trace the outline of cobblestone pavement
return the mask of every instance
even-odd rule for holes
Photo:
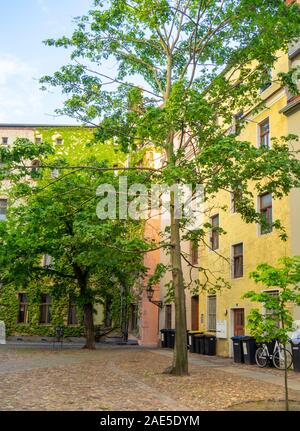
[[[90,351],[76,349],[50,350],[19,348],[15,349],[7,346],[0,346],[0,410],[96,410],[100,411],[127,410],[224,410],[237,403],[272,399],[277,400],[283,398],[283,388],[278,385],[224,371],[226,367],[238,368],[229,360],[212,359],[198,363],[193,359],[190,365],[190,375],[186,377],[176,377],[161,373],[170,363],[170,354],[159,354],[160,350],[149,350],[136,347],[108,347]],[[291,398],[300,401],[300,391],[291,391]],[[275,371],[266,369],[267,374]]]
[[[204,366],[210,368],[216,368],[220,371],[241,376],[242,377],[250,378],[261,381],[261,385],[265,382],[278,386],[284,386],[283,372],[273,367],[260,368],[255,365],[251,365],[236,363],[235,364],[231,358],[224,358],[216,356],[205,356],[197,354],[189,354],[189,363],[200,366]],[[300,393],[300,373],[294,372],[291,368],[288,372],[288,385],[290,389]],[[169,357],[172,357],[172,352],[168,349],[157,349],[155,353]]]

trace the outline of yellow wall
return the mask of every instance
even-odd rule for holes
[[[300,255],[300,201],[300,188],[293,190],[292,191],[289,197],[289,203],[291,219],[292,233],[291,241],[292,245],[292,255]],[[300,138],[300,105],[298,105],[297,109],[286,113],[286,117],[288,129],[288,133],[298,135]],[[300,64],[300,54],[296,55],[290,62],[291,67],[295,67]],[[300,320],[300,307],[296,307],[294,313],[295,320]],[[294,142],[293,144],[295,150],[300,150],[300,142]]]
[[[273,220],[280,219],[287,231],[288,237],[287,242],[280,241],[278,232],[274,230],[270,234],[260,235],[257,224],[247,224],[241,220],[240,215],[230,212],[230,194],[226,192],[220,192],[213,201],[207,203],[207,218],[219,213],[220,226],[228,233],[220,236],[220,246],[217,251],[221,256],[225,256],[230,261],[227,261],[206,247],[201,246],[200,253],[200,260],[201,266],[209,268],[214,272],[217,277],[221,276],[231,283],[231,289],[223,289],[217,293],[216,320],[227,320],[227,339],[217,339],[217,354],[223,356],[231,355],[231,342],[230,337],[234,335],[233,322],[233,308],[245,308],[245,331],[247,335],[247,316],[253,305],[250,301],[241,299],[242,295],[249,290],[254,289],[262,290],[264,286],[257,286],[248,276],[250,272],[254,270],[259,263],[265,262],[275,264],[279,257],[292,254],[291,226],[291,212],[290,197],[286,197],[281,200],[273,200]],[[258,134],[258,124],[269,116],[270,126],[270,137],[280,137],[288,134],[288,121],[286,116],[279,112],[287,103],[287,96],[285,90],[279,88],[275,83],[261,95],[266,101],[266,108],[257,115],[248,115],[246,125],[241,134],[240,139],[249,141],[257,146]],[[232,246],[242,242],[244,249],[244,277],[232,280],[231,273],[231,258]],[[207,294],[203,292],[200,296],[199,312],[200,318],[200,329],[207,331]],[[278,69],[286,71],[288,66],[286,54],[278,61]],[[273,74],[273,80],[276,76],[277,70]],[[199,279],[204,280],[202,274]],[[300,201],[296,207],[300,207]],[[228,207],[225,211],[224,206]]]

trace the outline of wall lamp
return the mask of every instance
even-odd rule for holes
[[[157,301],[153,300],[154,290],[151,286],[149,286],[146,291],[147,293],[147,297],[149,301],[160,308],[160,309],[163,308],[163,302],[161,301]]]

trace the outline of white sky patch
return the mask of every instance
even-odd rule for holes
[[[76,124],[75,120],[66,116],[55,116],[55,109],[62,107],[66,96],[62,94],[60,88],[51,88],[49,92],[40,91],[39,78],[45,75],[51,75],[63,65],[69,63],[69,51],[45,46],[41,41],[51,38],[58,38],[64,34],[71,35],[76,25],[72,20],[74,16],[79,16],[86,13],[93,4],[93,0],[18,0],[14,2],[0,0],[2,16],[6,17],[2,22],[0,33],[0,122],[17,123]]]
[[[48,14],[50,11],[49,7],[46,2],[45,0],[36,0],[37,5],[42,11],[43,12],[46,14]]]
[[[39,111],[41,107],[41,93],[39,89],[39,84],[36,79],[39,75],[38,71],[30,65],[15,57],[8,55],[0,56],[0,122],[11,121],[14,117],[16,122],[25,122],[28,115]]]
[[[10,79],[17,76],[28,77],[28,75],[34,73],[34,69],[30,66],[16,58],[7,55],[0,58],[0,85],[3,86],[7,84]]]

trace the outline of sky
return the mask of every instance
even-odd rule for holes
[[[0,0],[0,123],[32,123],[55,124],[73,124],[75,120],[65,117],[54,118],[54,110],[62,106],[63,97],[58,89],[48,92],[41,91],[38,79],[45,74],[51,74],[69,62],[68,51],[62,48],[48,47],[41,42],[48,38],[56,38],[63,35],[70,35],[75,26],[73,18],[84,14],[92,7],[93,0]]]

